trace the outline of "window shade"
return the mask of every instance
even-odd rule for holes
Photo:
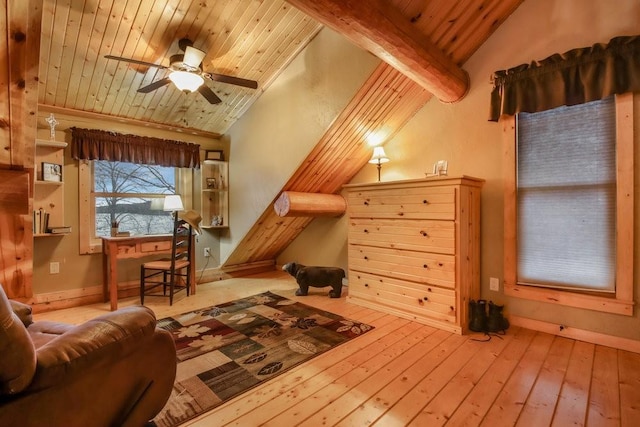
[[[615,246],[616,172],[615,149],[615,105],[613,96],[604,100],[537,113],[518,115],[518,224],[518,283],[525,284],[614,292],[616,259]]]

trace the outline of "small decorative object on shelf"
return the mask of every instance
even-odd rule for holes
[[[217,183],[215,178],[206,178],[207,189],[216,189],[217,187]]]
[[[48,124],[49,124],[50,128],[50,139],[51,141],[55,141],[55,126],[60,123],[55,119],[55,118],[53,113],[51,113],[49,117],[45,119]]]
[[[111,237],[115,237],[118,235],[119,231],[119,222],[115,221],[113,221],[111,225],[110,233]]]
[[[52,182],[62,182],[62,165],[44,162],[42,162],[42,180]]]
[[[220,215],[214,215],[212,218],[211,225],[214,226],[222,226],[223,224],[223,217]]]
[[[223,150],[206,150],[205,155],[205,160],[215,160],[224,161],[224,154]]]

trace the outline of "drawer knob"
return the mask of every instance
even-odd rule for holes
[[[368,285],[370,284],[366,283],[363,285],[368,288],[370,286]]]
[[[423,268],[428,269],[429,268],[427,264],[423,264]]]
[[[423,297],[424,302],[425,301],[428,301],[428,297],[424,296],[426,297]]]
[[[429,203],[427,199],[424,199],[423,202],[423,204],[428,204]]]
[[[364,256],[364,259],[367,260],[368,260],[368,256]]]
[[[429,236],[427,232],[425,231],[420,231],[420,234],[425,237],[428,237]]]
[[[364,205],[369,205],[369,202],[368,201],[364,201]]]
[[[364,231],[363,229],[364,233],[368,233],[369,232],[368,229],[364,229]]]

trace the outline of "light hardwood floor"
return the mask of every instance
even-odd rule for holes
[[[375,326],[374,330],[291,370],[186,424],[190,426],[366,426],[460,426],[545,426],[549,425],[640,426],[640,354],[623,351],[515,327],[509,329],[505,336],[494,336],[488,341],[480,334],[460,336],[352,304],[345,298],[331,299],[326,296],[328,289],[314,289],[308,297],[295,297],[295,281],[280,271],[266,274],[198,285],[197,295],[188,297],[181,294],[171,308],[166,300],[149,298],[148,304],[160,318],[248,296],[267,290]],[[38,314],[35,318],[80,323],[109,310],[107,303]],[[119,300],[119,306],[138,304],[137,297]]]

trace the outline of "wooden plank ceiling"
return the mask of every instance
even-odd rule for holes
[[[61,109],[85,111],[222,135],[240,117],[319,30],[321,25],[282,0],[218,0],[206,2],[199,0],[44,0],[40,63],[39,104]],[[184,94],[171,84],[147,94],[138,93],[137,89],[167,76],[169,70],[106,59],[105,55],[119,56],[167,66],[171,55],[181,53],[177,40],[186,37],[193,41],[193,46],[207,52],[203,62],[204,71],[250,79],[259,82],[257,90],[207,80],[206,84],[223,100],[221,104],[211,105],[198,93]]]

